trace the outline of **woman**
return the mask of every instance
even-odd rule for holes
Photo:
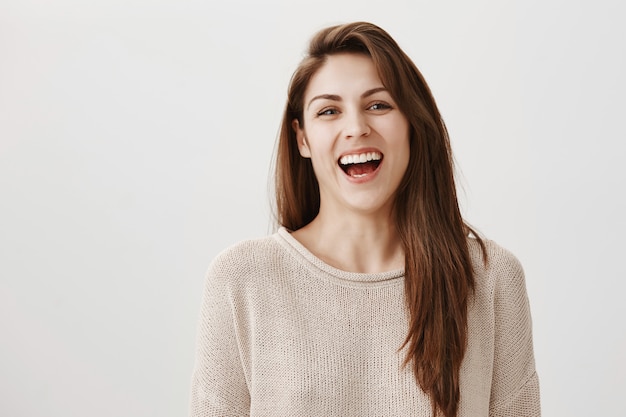
[[[360,22],[323,29],[312,39],[308,53],[291,80],[279,141],[276,165],[277,218],[281,228],[271,237],[239,243],[218,256],[209,269],[201,316],[191,402],[191,416],[259,415],[275,416],[539,416],[538,381],[534,365],[530,316],[522,269],[515,257],[494,243],[479,239],[461,219],[454,186],[452,159],[447,133],[432,96],[418,69],[385,31],[375,25]]]

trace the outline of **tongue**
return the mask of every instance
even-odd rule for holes
[[[346,169],[346,173],[351,176],[360,176],[366,174],[370,174],[376,169],[377,165],[374,161],[370,161],[370,162],[354,164],[349,165]]]

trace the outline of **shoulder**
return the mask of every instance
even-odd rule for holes
[[[219,252],[212,261],[209,267],[209,271],[215,273],[225,273],[236,272],[240,274],[249,271],[258,269],[260,265],[265,264],[271,259],[276,257],[281,250],[273,236],[266,236],[266,237],[244,240],[236,243]]]
[[[469,246],[470,254],[474,268],[475,276],[477,284],[488,287],[492,292],[498,288],[509,287],[515,287],[519,289],[525,288],[524,274],[524,270],[522,265],[518,258],[510,251],[492,240],[484,239],[484,252],[479,242],[475,239],[469,239]]]
[[[483,240],[484,246],[484,251],[477,239],[470,238],[468,243],[470,255],[473,263],[476,269],[484,269],[490,272],[519,272],[523,271],[522,265],[518,258],[510,251],[492,240],[486,239]]]

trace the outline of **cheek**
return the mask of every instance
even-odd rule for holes
[[[306,136],[307,142],[312,154],[316,155],[319,157],[326,157],[333,152],[334,141],[333,140],[333,136],[329,128],[318,126],[311,126],[306,131]]]
[[[332,132],[332,123],[310,123],[306,131],[309,136],[316,139],[317,141],[322,142],[328,139]]]
[[[395,150],[397,155],[396,159],[396,163],[398,167],[398,169],[404,172],[408,166],[410,157],[410,148],[408,140],[404,140],[396,145]]]
[[[410,158],[410,135],[408,127],[404,130],[398,132],[398,140],[397,147],[398,153],[400,157],[399,161],[399,167],[404,175],[408,167]]]

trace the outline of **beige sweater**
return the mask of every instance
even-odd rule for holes
[[[329,266],[313,255],[283,228],[266,238],[239,243],[220,254],[212,263],[208,273],[198,331],[196,362],[192,380],[190,415],[194,417],[221,416],[431,416],[429,397],[419,388],[409,367],[403,368],[404,351],[398,351],[408,332],[407,312],[404,302],[403,270],[372,274],[349,273]],[[538,380],[534,362],[529,307],[522,268],[514,256],[491,241],[486,242],[490,262],[487,268],[483,266],[478,244],[471,239],[470,248],[475,267],[476,291],[470,302],[468,322],[469,340],[460,375],[461,398],[458,416],[482,416],[523,417],[540,415]]]

